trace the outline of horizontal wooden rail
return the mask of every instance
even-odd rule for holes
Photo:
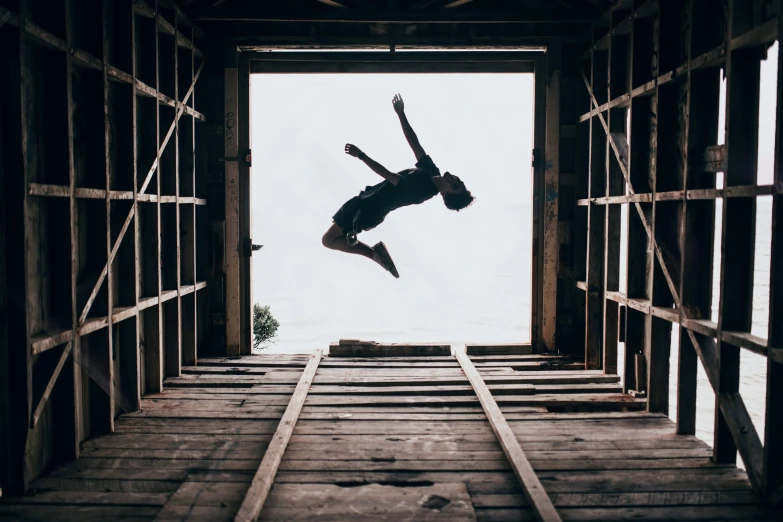
[[[176,290],[164,291],[160,299],[156,296],[140,298],[138,306],[112,307],[112,325],[136,316],[140,312],[147,308],[172,299],[177,295]],[[31,340],[31,354],[36,355],[42,353],[73,339],[73,330],[69,328],[45,332],[35,336]],[[108,317],[102,316],[87,320],[78,328],[78,332],[83,335],[97,331],[108,326]],[[207,287],[207,281],[202,281],[192,285],[181,285],[180,290],[180,295],[187,295]]]
[[[631,195],[578,199],[577,206],[586,206],[592,203],[598,205],[606,205],[636,203],[648,203],[654,201],[708,200],[713,200],[731,198],[745,198],[776,195],[775,185],[751,185],[747,186],[733,186],[720,189],[698,189],[683,191],[669,191],[653,193],[638,193]]]

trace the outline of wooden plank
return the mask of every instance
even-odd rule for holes
[[[99,62],[100,66],[103,98],[103,115],[104,125],[102,134],[103,140],[103,162],[105,185],[105,244],[106,260],[112,255],[112,227],[111,223],[112,209],[110,193],[112,186],[113,171],[111,133],[110,88],[108,73],[103,64],[109,62],[109,15],[108,10],[101,8],[101,42],[102,56]],[[115,268],[107,261],[108,272],[107,277],[107,314],[108,318],[107,361],[108,390],[105,390],[108,401],[107,405],[95,409],[95,414],[102,416],[95,424],[96,430],[110,433],[114,431],[114,421],[117,415],[117,398],[122,392],[118,388],[118,379],[115,375],[116,365],[113,327],[115,300]]]
[[[587,222],[586,300],[585,341],[585,364],[587,369],[602,369],[603,359],[604,291],[604,253],[605,208],[591,203],[588,205]],[[588,198],[592,200],[606,196],[606,183],[609,160],[608,150],[609,132],[603,114],[597,119],[590,119],[590,142],[588,182]],[[590,83],[587,84],[592,102],[597,106],[596,96],[601,97],[608,96],[609,68],[608,53],[593,51],[591,55]]]
[[[261,462],[239,510],[235,517],[235,521],[253,521],[257,520],[265,502],[275,476],[305,400],[317,368],[322,356],[320,349],[311,356],[310,361],[304,371],[274,436]]]
[[[338,520],[364,519],[381,520],[434,520],[475,521],[476,517],[466,485],[462,483],[446,483],[427,486],[400,488],[388,485],[370,484],[353,488],[343,488],[335,485],[307,484],[280,484],[275,486],[261,515],[260,520],[306,519],[315,516]]]
[[[541,334],[544,350],[553,352],[556,348],[556,321],[558,270],[560,254],[558,208],[559,210],[559,197],[551,197],[550,195],[559,195],[560,157],[560,96],[561,58],[562,50],[560,45],[554,44],[548,47],[546,62],[546,121],[544,185],[545,196],[543,206],[543,271],[541,275],[543,283],[542,301]]]
[[[226,354],[231,355],[241,355],[240,297],[242,292],[240,277],[240,208],[238,124],[238,74],[236,49],[227,44],[225,51],[226,65],[224,71],[224,108],[223,112],[225,173],[225,260]]]
[[[468,379],[475,390],[495,434],[514,471],[522,486],[526,497],[530,503],[539,521],[559,521],[560,517],[526,457],[513,432],[504,418],[502,413],[478,372],[475,368],[467,355],[463,351],[457,350],[456,356]]]
[[[69,342],[64,348],[62,353],[56,365],[44,391],[32,415],[30,428],[34,429],[41,415],[53,388],[72,350],[73,343]]]
[[[76,173],[76,154],[74,139],[75,132],[74,115],[73,62],[70,52],[66,57],[67,136],[69,183],[70,231],[71,285],[71,301],[73,337],[71,359],[75,362],[71,366],[73,370],[72,380],[73,406],[68,408],[73,420],[68,427],[72,432],[67,434],[67,458],[78,459],[80,454],[80,444],[84,437],[83,384],[80,361],[82,357],[78,326],[77,297],[76,293],[79,262],[79,234],[77,216],[78,208],[75,201]],[[65,16],[67,43],[67,49],[72,48],[73,28],[72,12],[66,10]]]
[[[341,340],[339,344],[334,344],[330,345],[329,352],[329,357],[398,357],[409,356],[413,357],[426,356],[447,356],[451,354],[451,349],[450,345],[438,344],[380,344],[372,342],[347,340]]]
[[[251,122],[250,99],[250,63],[246,53],[242,53],[239,58],[238,71],[237,98],[237,140],[238,154],[242,155],[251,150],[250,133]],[[251,355],[253,340],[252,331],[252,310],[253,306],[251,300],[252,277],[251,262],[252,250],[241,255],[239,261],[239,270],[240,292],[239,298],[240,326],[240,353],[244,355]],[[251,205],[252,182],[250,165],[248,161],[240,161],[238,165],[239,211],[239,236],[241,240],[251,242]]]

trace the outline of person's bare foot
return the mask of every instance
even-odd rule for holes
[[[399,274],[389,253],[383,242],[378,242],[372,249],[374,253],[373,259],[385,269],[391,273],[395,278],[399,278]]]

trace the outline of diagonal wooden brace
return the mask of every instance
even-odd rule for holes
[[[72,342],[68,342],[63,351],[44,391],[37,405],[31,418],[30,429],[35,428],[51,393],[68,358],[72,350]]]
[[[653,244],[654,250],[664,276],[676,306],[680,307],[680,302],[678,288],[665,261],[663,253],[655,238],[647,218],[640,203],[635,201],[634,205],[640,217],[643,226],[648,236]],[[629,195],[636,194],[631,182],[628,170],[628,155],[624,152],[628,150],[628,145],[622,141],[618,146],[615,135],[610,132],[608,125],[602,113],[599,112],[597,115],[603,127],[611,147],[614,152],[627,185]],[[590,96],[592,106],[597,110],[599,106],[584,71],[580,71],[583,80]]]

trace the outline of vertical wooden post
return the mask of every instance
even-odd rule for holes
[[[249,84],[250,80],[249,63],[246,53],[239,55],[238,80],[238,104],[237,121],[238,125],[239,187],[240,192],[239,203],[239,232],[242,243],[251,243],[251,224],[251,187],[250,166],[245,155],[250,149],[250,129],[251,121]],[[251,301],[252,289],[252,270],[251,261],[252,249],[247,251],[242,249],[240,260],[240,286],[241,292],[240,309],[240,326],[241,332],[240,343],[240,353],[244,355],[250,355],[252,344],[252,305]]]
[[[660,35],[661,13],[653,19],[652,32],[652,51],[651,76],[656,82],[656,86],[650,102],[649,159],[647,174],[653,199],[648,216],[649,235],[648,235],[646,265],[646,293],[652,306],[655,297],[654,292],[656,261],[654,244],[656,235],[656,210],[655,197],[657,190],[659,131],[658,133],[660,90],[657,83],[659,73]],[[646,390],[648,397],[648,411],[668,412],[668,395],[669,347],[665,344],[665,339],[661,339],[653,317],[649,310],[644,317],[644,333],[643,352],[645,356],[647,381]]]
[[[617,108],[608,111],[608,128],[611,136],[622,155],[618,158],[607,142],[607,164],[604,193],[608,196],[620,196],[626,193],[623,171],[628,169],[628,148],[627,109]],[[618,205],[606,205],[605,210],[604,233],[604,278],[606,291],[619,291],[619,278],[621,218],[622,208]],[[609,92],[611,98],[630,93],[629,41],[626,35],[618,35],[610,38],[609,57]],[[617,375],[619,306],[617,302],[604,297],[603,363],[604,373]]]
[[[532,171],[533,179],[533,216],[532,281],[531,340],[535,351],[541,351],[545,349],[542,335],[544,267],[544,204],[545,192],[543,156],[546,146],[546,112],[547,108],[546,75],[546,66],[544,57],[540,56],[535,60],[534,95],[534,148],[540,152],[540,161],[533,165]]]
[[[69,185],[71,269],[71,296],[73,346],[71,353],[73,372],[73,439],[68,441],[68,458],[78,459],[80,455],[80,443],[82,442],[84,425],[82,415],[82,407],[83,379],[81,369],[81,341],[77,331],[79,314],[76,295],[77,283],[77,274],[79,263],[79,234],[77,220],[78,209],[76,205],[75,194],[76,177],[75,166],[74,133],[73,72],[72,56],[69,52],[66,57],[66,72],[67,126]],[[72,12],[69,1],[66,1],[66,32],[68,48],[72,48]]]
[[[7,104],[11,97],[9,85],[0,86],[0,251],[5,252],[0,258],[0,489],[10,490],[15,480],[11,465],[13,457],[12,438],[12,385],[9,371],[11,364],[8,339],[9,333],[9,312],[7,302],[7,262],[5,253],[9,252],[5,232],[7,219],[5,214],[10,214],[5,177],[6,165],[10,165],[12,152],[6,144],[7,138],[9,144],[15,121]],[[0,59],[0,65],[9,75],[4,84],[18,82],[15,65],[11,57],[19,53],[11,39],[12,31],[0,32],[0,43],[6,51]]]
[[[226,301],[226,349],[228,355],[239,355],[241,344],[241,319],[240,256],[240,193],[238,152],[238,75],[237,52],[235,45],[228,42],[224,55],[226,65],[224,72],[225,88],[223,117],[224,124],[225,204],[226,227],[225,236],[226,282]]]
[[[561,48],[558,43],[547,47],[546,59],[547,90],[546,95],[546,139],[544,161],[544,198],[542,218],[543,222],[543,294],[543,310],[541,319],[543,347],[547,350],[555,350],[556,346],[557,293],[559,249],[559,187],[560,165],[559,160],[560,128],[561,124],[560,111]]]
[[[752,198],[724,198],[721,276],[721,295],[718,322],[718,395],[739,394],[740,348],[721,340],[721,331],[751,332],[753,271],[754,267],[756,200]],[[755,185],[757,177],[758,128],[760,59],[757,49],[730,50],[726,65],[727,76],[726,93],[726,132],[727,168],[724,186]],[[716,402],[715,439],[713,457],[719,463],[736,463],[737,449],[718,396]],[[744,11],[753,6],[739,0],[731,0],[727,41],[731,41],[732,34],[740,34],[750,28],[744,26],[746,16],[734,16],[739,11]]]
[[[599,205],[590,200],[588,207],[588,228],[586,290],[586,348],[585,363],[587,369],[600,369],[603,361],[603,318],[605,294],[604,279],[604,247],[605,205]],[[590,199],[605,196],[608,141],[607,136],[598,116],[591,118],[590,157],[590,167],[588,189]],[[607,53],[593,51],[592,58],[591,86],[599,104],[608,97],[608,72],[609,66]]]
[[[182,316],[181,277],[180,205],[179,150],[180,128],[177,114],[179,109],[175,106],[173,110],[174,116],[174,128],[173,143],[168,143],[167,148],[173,147],[174,160],[172,165],[173,171],[165,174],[169,176],[174,176],[174,186],[175,204],[174,219],[175,223],[174,234],[169,236],[166,240],[175,242],[174,249],[175,258],[173,262],[175,275],[176,296],[165,311],[167,315],[166,319],[167,329],[174,329],[166,335],[167,344],[165,348],[167,360],[166,371],[166,376],[180,376],[182,363]],[[173,53],[173,56],[166,57],[164,64],[174,69],[166,73],[173,78],[173,91],[175,100],[179,100],[178,49],[175,36],[172,44],[161,51],[165,53]],[[175,19],[175,31],[179,25]],[[173,311],[174,317],[169,316]],[[172,259],[166,262],[172,263]]]
[[[0,429],[0,486],[6,494],[23,494],[30,478],[26,473],[25,460],[25,449],[30,417],[32,410],[29,332],[28,295],[29,290],[28,267],[25,260],[29,214],[26,186],[31,174],[25,153],[30,137],[30,120],[23,117],[28,114],[30,98],[29,71],[23,68],[25,59],[23,48],[25,44],[20,31],[5,27],[0,33],[0,43],[4,50],[0,55],[0,62],[9,75],[0,84],[0,167],[0,206],[0,248],[2,252],[0,264],[0,322],[0,397],[0,411],[5,412],[0,421],[3,425]],[[15,286],[9,285],[12,281],[8,275],[12,266],[23,267],[25,279]],[[13,234],[10,226],[6,229],[3,225],[22,222],[24,229]]]
[[[107,288],[107,314],[108,318],[107,333],[108,341],[107,345],[108,353],[107,359],[108,391],[108,407],[105,412],[108,418],[99,420],[100,429],[105,432],[110,433],[114,431],[114,425],[116,398],[114,371],[113,320],[112,314],[114,301],[114,264],[110,262],[112,246],[111,209],[111,203],[110,192],[112,188],[111,181],[111,145],[110,140],[111,126],[109,110],[109,82],[107,74],[108,53],[107,14],[105,2],[100,4],[101,24],[102,59],[103,65],[102,75],[104,132],[103,131],[105,185],[106,241],[107,276],[106,280]]]
[[[783,500],[783,416],[780,411],[783,407],[783,323],[780,319],[783,308],[783,52],[779,49],[778,53],[777,108],[776,121],[774,182],[775,192],[773,198],[769,312],[767,372],[767,384],[763,472],[764,494],[774,506],[780,505]],[[779,23],[783,15],[783,0],[778,0],[778,43],[783,42],[783,24]]]
[[[132,120],[131,124],[132,140],[132,164],[131,168],[133,179],[133,199],[132,206],[134,214],[133,222],[134,254],[134,266],[133,270],[134,286],[134,305],[137,310],[142,289],[141,281],[140,254],[140,218],[138,199],[138,148],[137,115],[138,107],[135,86],[137,74],[136,43],[136,18],[132,6],[128,5],[125,9],[127,14],[130,18],[130,49],[132,86],[131,87],[131,110]],[[134,410],[139,410],[141,394],[144,386],[140,355],[141,351],[141,312],[138,311],[133,319],[135,323],[135,342],[132,354],[120,353],[123,357],[121,363],[125,367],[130,366],[131,370],[130,374],[133,384],[130,388],[132,395],[124,399],[128,401],[128,406]]]
[[[684,318],[699,319],[709,319],[711,314],[714,242],[715,200],[688,200],[687,193],[691,190],[716,188],[716,175],[712,172],[705,172],[700,152],[717,143],[720,85],[720,68],[691,71],[690,62],[693,46],[706,47],[702,40],[705,36],[703,32],[692,30],[688,48],[687,106],[688,122],[686,175],[683,213],[680,223],[680,248],[682,253],[680,277],[680,325]],[[677,397],[677,434],[695,434],[696,418],[697,355],[688,331],[680,326]],[[688,6],[691,11],[691,20],[697,20],[693,10],[696,6],[692,1]]]

